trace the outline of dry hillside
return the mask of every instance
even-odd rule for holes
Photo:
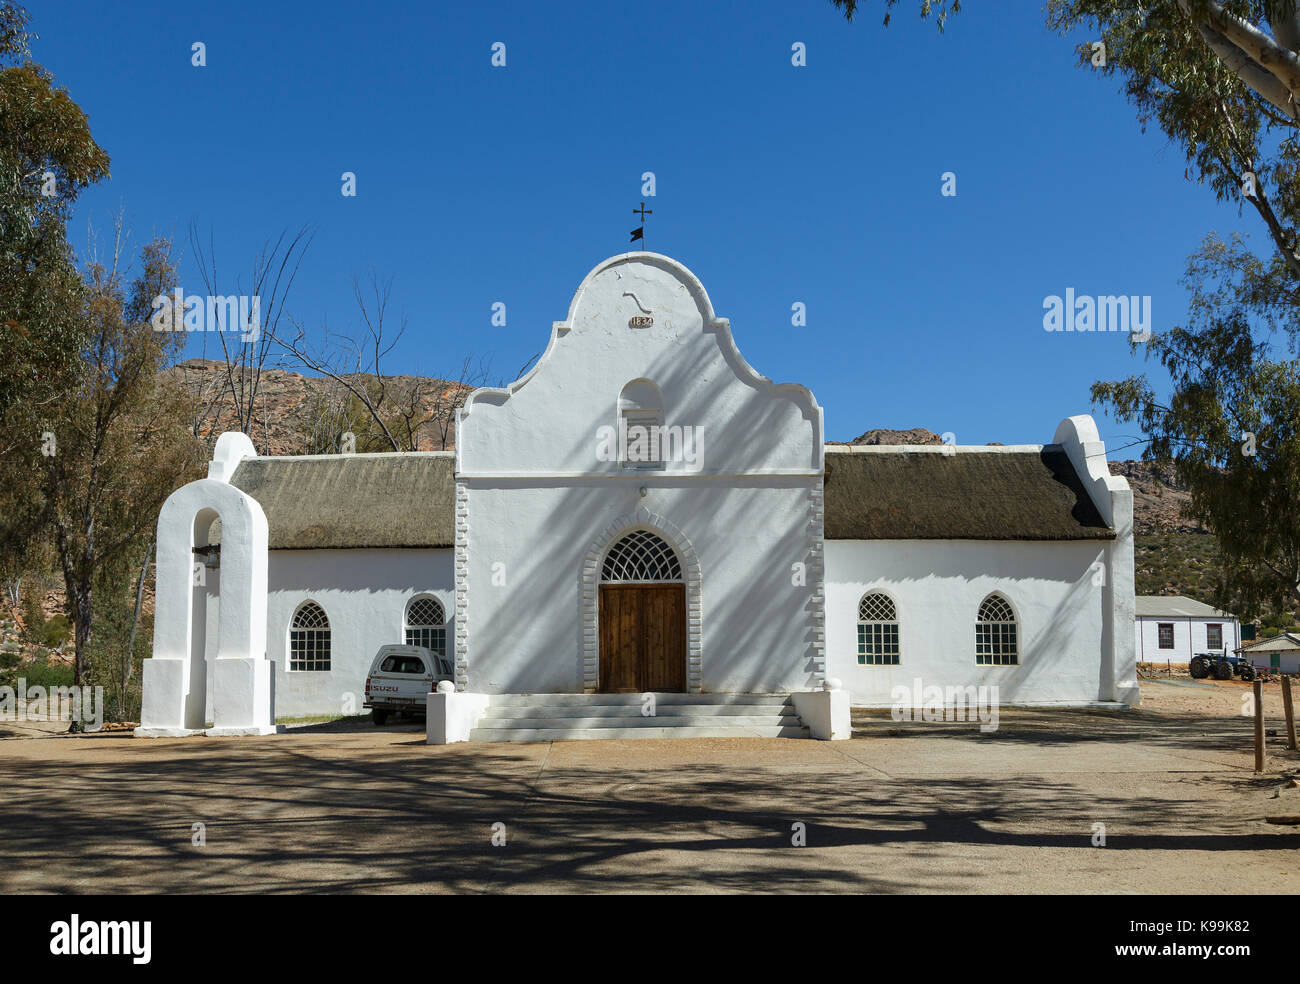
[[[349,411],[364,426],[370,426],[362,408],[341,384],[333,380],[282,369],[266,369],[260,374],[251,435],[260,453],[275,455],[318,453],[335,450],[339,432],[351,429],[345,422]],[[402,441],[403,412],[424,423],[416,438],[417,450],[446,450],[454,445],[454,413],[472,387],[466,383],[405,375],[384,377],[385,394],[382,411],[391,430]],[[231,390],[240,386],[238,374],[232,380],[223,361],[192,359],[166,371],[192,394],[203,410],[200,434],[209,438],[224,431],[240,429]],[[373,392],[377,382],[373,375],[360,374],[345,377],[359,388]]]

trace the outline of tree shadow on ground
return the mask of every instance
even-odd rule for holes
[[[1130,852],[1213,852],[1229,863],[1235,853],[1300,849],[1300,834],[1263,824],[1223,823],[1215,804],[1195,786],[1159,801],[1117,790],[1103,794],[1056,776],[947,777],[904,781],[881,780],[854,763],[744,766],[698,764],[628,770],[611,742],[607,762],[541,770],[547,746],[422,746],[414,740],[363,746],[347,735],[299,740],[186,740],[164,743],[124,742],[110,757],[40,754],[61,742],[40,742],[37,753],[0,762],[7,805],[0,822],[0,890],[7,892],[313,892],[549,890],[571,892],[737,891],[982,891],[990,871],[1014,868],[1024,849],[1064,850],[1123,871]],[[1104,853],[1091,846],[1092,823],[1101,821],[1112,831]],[[793,847],[795,824],[804,824],[807,847]],[[498,830],[505,832],[506,846],[493,846]],[[194,845],[199,823],[205,844]]]
[[[996,730],[981,734],[979,721],[894,721],[888,708],[852,709],[853,737],[918,737],[969,740],[974,737],[990,741],[1013,742],[1049,747],[1089,741],[1104,741],[1108,743],[1138,743],[1159,748],[1175,747],[1216,752],[1235,752],[1253,749],[1253,719],[1189,713],[1170,714],[1139,709],[1115,710],[1100,708],[1002,708]],[[1270,740],[1270,755],[1283,741],[1279,737]],[[1276,722],[1268,727],[1282,733]]]

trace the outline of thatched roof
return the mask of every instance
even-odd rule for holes
[[[299,457],[261,457],[244,459],[234,472],[230,483],[258,501],[268,518],[270,549],[421,548],[448,547],[454,545],[455,461],[453,453],[426,452],[402,454],[366,454]]]
[[[1106,539],[1115,536],[1100,516],[1060,446],[1039,448],[960,449],[950,454],[930,448],[884,447],[867,451],[829,451],[826,456],[825,531],[826,539],[929,539],[1052,540]],[[268,517],[270,549],[446,548],[454,545],[455,455],[436,452],[251,458],[239,463],[231,483],[258,501]],[[219,543],[218,523],[212,540]]]
[[[825,473],[825,538],[832,539],[1080,540],[1113,538],[1115,532],[1105,524],[1061,446],[1051,445],[1040,448],[962,448],[946,453],[941,449],[896,447],[827,453]]]

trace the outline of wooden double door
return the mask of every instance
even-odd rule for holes
[[[683,692],[686,688],[686,620],[685,585],[680,583],[650,584],[602,584],[599,597],[599,688],[602,693]]]

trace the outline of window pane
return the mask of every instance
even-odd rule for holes
[[[864,596],[859,607],[858,640],[858,663],[868,665],[900,665],[899,628],[893,603],[885,596],[878,593]],[[878,617],[888,615],[888,619]]]
[[[331,670],[330,647],[330,627],[328,618],[322,607],[314,602],[308,602],[300,607],[293,617],[290,634],[289,671],[327,671]]]
[[[1014,611],[1005,599],[995,595],[988,598],[981,604],[977,618],[975,651],[977,665],[1018,665],[1018,637]]]
[[[446,631],[444,626],[412,626],[407,629],[406,633],[405,644],[426,648],[439,655],[445,655],[445,647]]]

